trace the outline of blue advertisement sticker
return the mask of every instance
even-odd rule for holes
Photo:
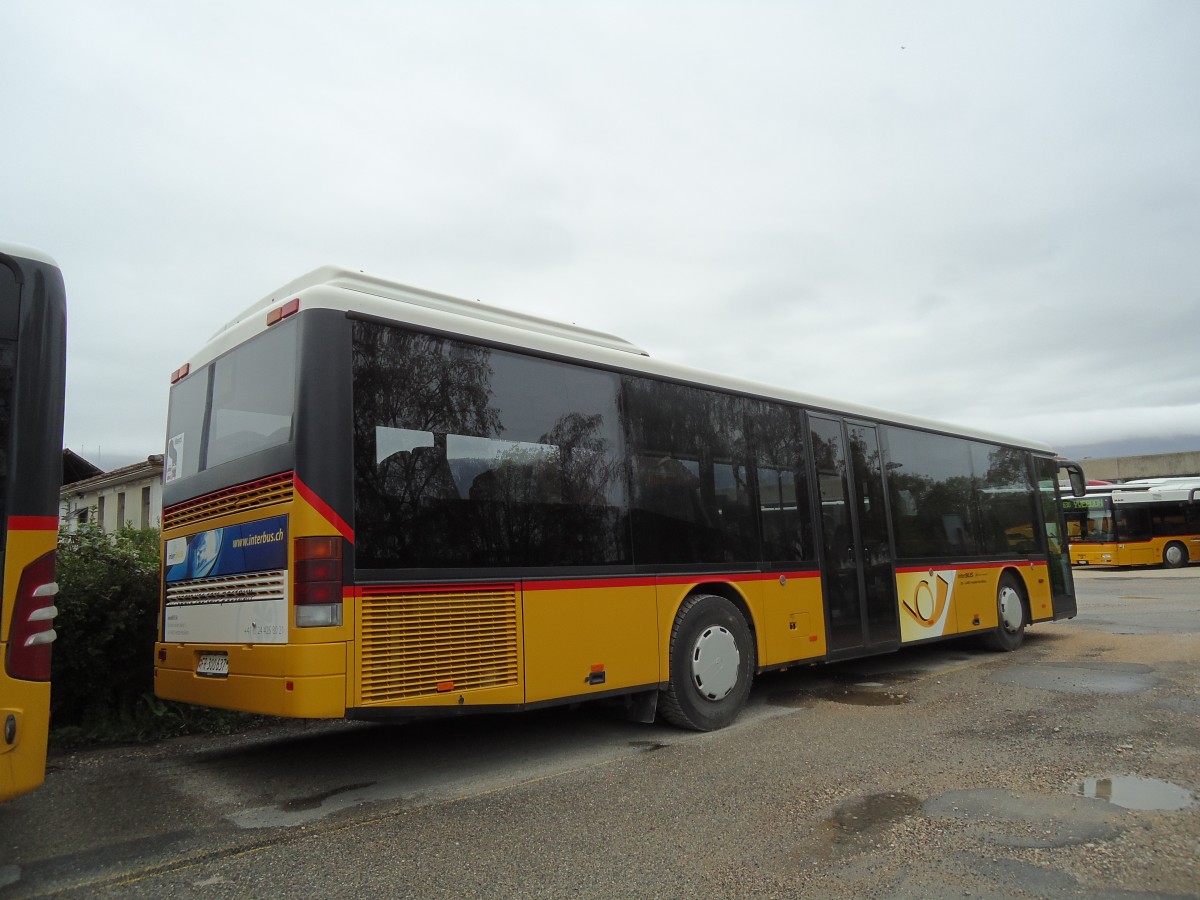
[[[287,563],[287,516],[280,516],[248,523],[205,531],[183,538],[167,541],[165,578],[168,583],[198,579],[284,569]]]

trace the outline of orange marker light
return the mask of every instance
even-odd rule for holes
[[[278,307],[273,308],[267,313],[266,324],[271,326],[299,311],[299,298],[297,297]]]

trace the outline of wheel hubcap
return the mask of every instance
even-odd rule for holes
[[[703,631],[697,639],[692,652],[691,670],[693,682],[701,696],[711,701],[718,701],[727,696],[737,683],[740,660],[740,654],[733,633],[721,626],[711,626]]]
[[[1001,623],[1005,630],[1010,633],[1016,633],[1022,624],[1023,616],[1022,602],[1017,591],[1010,587],[1006,586],[999,591],[999,611]]]
[[[1166,558],[1169,565],[1176,566],[1180,564],[1182,556],[1179,546],[1171,545],[1166,550]]]

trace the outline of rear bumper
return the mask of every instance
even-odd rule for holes
[[[156,643],[155,692],[159,698],[258,714],[303,718],[340,718],[346,716],[346,644],[222,646],[166,644]],[[229,659],[229,675],[221,677],[199,676],[196,670],[200,653],[227,652]]]

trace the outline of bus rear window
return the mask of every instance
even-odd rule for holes
[[[251,340],[172,387],[164,481],[169,482],[290,441],[292,436],[296,365],[296,329],[290,322]]]

